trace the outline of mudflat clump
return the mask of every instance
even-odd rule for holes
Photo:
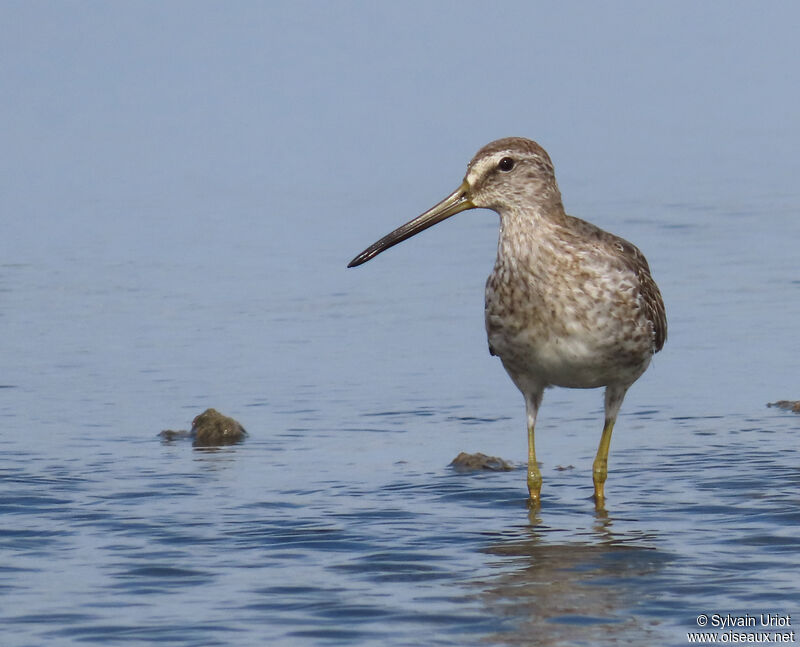
[[[209,446],[233,444],[243,440],[247,433],[241,424],[232,418],[223,415],[214,409],[210,408],[195,417],[191,431],[194,435],[193,445],[198,446]]]
[[[160,432],[158,435],[162,440],[167,441],[171,441],[189,438],[193,437],[190,431],[186,430],[174,430],[168,429]]]
[[[472,454],[461,452],[449,465],[458,471],[477,471],[481,470],[498,471],[509,471],[515,469],[512,464],[499,457],[489,456],[479,452]]]
[[[220,413],[213,408],[209,408],[194,418],[191,430],[163,430],[159,435],[163,440],[168,441],[183,439],[192,439],[194,447],[210,447],[234,444],[243,441],[247,434],[243,426],[237,421]]]
[[[791,411],[795,413],[800,413],[800,400],[796,401],[780,400],[773,403],[768,403],[767,407],[775,407]]]

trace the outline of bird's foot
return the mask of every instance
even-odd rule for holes
[[[528,473],[527,482],[529,494],[529,505],[533,507],[538,507],[540,504],[540,498],[542,483],[542,478],[537,466],[536,471],[529,469]]]
[[[599,494],[596,490],[595,493],[592,498],[593,498],[595,504],[595,508],[597,512],[606,513],[605,502],[605,498],[603,494]]]

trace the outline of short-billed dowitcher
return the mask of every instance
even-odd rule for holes
[[[347,267],[360,265],[392,246],[457,213],[474,208],[488,208],[500,214],[500,230],[496,262],[485,288],[485,319],[490,353],[499,357],[512,380],[525,397],[528,432],[528,490],[533,504],[539,502],[542,480],[535,453],[534,428],[543,393],[546,387],[593,388],[605,386],[605,423],[593,467],[595,502],[602,507],[610,441],[617,415],[628,388],[644,373],[654,353],[662,349],[668,332],[663,300],[643,254],[632,244],[585,221],[566,214],[550,158],[543,148],[531,140],[516,137],[497,140],[480,149],[468,166],[466,176],[457,190],[431,209],[374,243],[351,261]]]

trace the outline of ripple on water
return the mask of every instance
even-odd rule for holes
[[[44,643],[50,641],[200,644],[352,644],[525,644],[534,633],[543,644],[595,644],[599,634],[607,644],[644,640],[652,644],[679,644],[693,617],[709,606],[733,610],[756,605],[777,613],[797,598],[792,568],[798,553],[798,453],[783,430],[768,436],[782,448],[753,446],[745,432],[725,434],[719,417],[687,421],[687,432],[670,445],[633,444],[612,453],[607,512],[596,512],[591,497],[591,446],[570,457],[575,470],[545,463],[546,488],[541,510],[530,510],[525,501],[524,471],[458,474],[446,466],[415,469],[414,460],[399,464],[392,455],[366,476],[332,467],[309,479],[310,468],[298,478],[278,466],[287,457],[270,443],[245,445],[233,454],[182,454],[156,446],[151,469],[138,470],[139,458],[87,457],[89,475],[74,481],[63,468],[55,478],[44,478],[40,470],[54,461],[28,461],[7,479],[6,518],[15,520],[0,533],[0,545],[16,558],[0,571],[0,588],[8,601],[2,616],[4,625]],[[30,605],[47,586],[70,592],[47,606],[48,612],[31,613]],[[342,431],[332,442],[359,447],[381,434]],[[771,586],[754,597],[753,580],[768,578]],[[396,417],[397,427],[413,437],[408,418]],[[264,472],[275,480],[263,488]]]

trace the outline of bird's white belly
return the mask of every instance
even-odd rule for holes
[[[501,358],[509,371],[517,373],[521,370],[527,375],[546,385],[550,385],[574,388],[593,388],[606,385],[620,380],[620,367],[604,349],[596,350],[585,340],[567,337],[565,338],[551,338],[541,343],[517,348]],[[639,374],[645,369],[636,367],[631,373]]]
[[[652,352],[648,352],[650,332],[641,328],[647,323],[634,321],[622,322],[608,317],[600,310],[573,320],[560,313],[556,323],[547,318],[528,317],[522,326],[504,313],[498,317],[489,307],[486,321],[490,348],[502,361],[508,373],[519,387],[521,382],[575,388],[593,388],[618,383],[633,383],[648,366]]]

